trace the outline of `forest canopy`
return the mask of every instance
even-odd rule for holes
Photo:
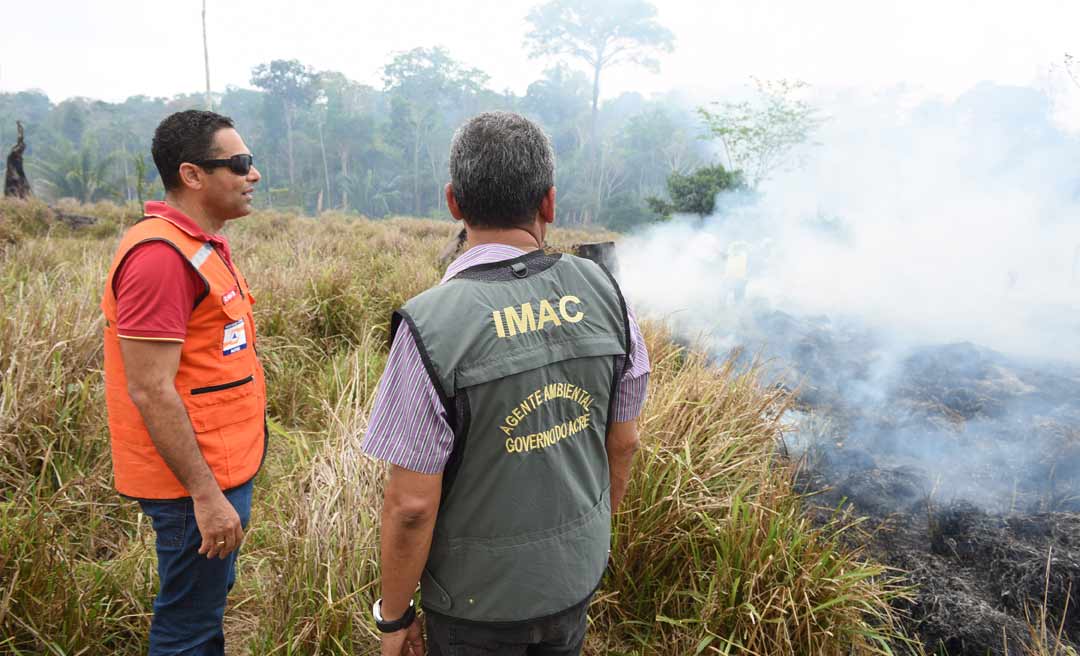
[[[560,218],[567,224],[617,225],[623,229],[658,217],[647,209],[645,198],[665,194],[667,178],[710,163],[710,143],[701,140],[702,126],[694,108],[669,97],[649,99],[631,92],[598,104],[595,115],[596,151],[592,154],[594,80],[562,63],[555,63],[521,95],[490,89],[486,73],[457,62],[444,48],[418,48],[394,55],[382,69],[382,87],[359,84],[338,71],[317,71],[296,60],[275,60],[253,68],[250,88],[231,87],[212,95],[213,109],[233,118],[255,156],[263,178],[257,193],[261,206],[298,208],[309,213],[335,208],[377,218],[392,215],[445,216],[442,186],[446,183],[448,146],[455,128],[469,116],[484,110],[516,110],[539,122],[551,137],[556,151]],[[134,96],[117,103],[77,97],[56,103],[39,91],[0,93],[0,144],[14,144],[16,119],[26,125],[28,175],[36,193],[50,198],[71,197],[87,202],[101,200],[131,201],[160,197],[163,192],[148,152],[156,123],[171,112],[207,106],[204,92],[194,92],[167,98]]]

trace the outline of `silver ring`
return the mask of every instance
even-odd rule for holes
[[[225,540],[221,540],[216,543],[218,545],[222,545],[226,544],[226,542]]]

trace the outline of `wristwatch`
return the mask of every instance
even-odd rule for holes
[[[372,613],[378,630],[383,633],[393,633],[409,627],[415,619],[416,615],[414,600],[410,600],[409,606],[403,616],[396,620],[392,621],[387,621],[383,619],[381,611],[381,605],[382,599],[380,598],[374,604],[372,608]]]

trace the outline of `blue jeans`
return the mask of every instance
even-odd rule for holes
[[[139,501],[142,511],[151,518],[156,535],[156,546],[160,587],[153,605],[154,612],[150,632],[149,656],[222,656],[224,652],[224,637],[222,624],[227,595],[235,580],[235,565],[238,549],[224,559],[209,559],[198,553],[202,538],[196,523],[191,499],[164,501]],[[246,530],[250,515],[252,492],[252,480],[245,484],[225,492],[225,496],[235,508]]]

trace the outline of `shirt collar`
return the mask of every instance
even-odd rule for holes
[[[524,255],[527,251],[506,244],[490,243],[475,246],[464,252],[450,264],[440,283],[444,283],[452,278],[462,271],[473,266],[511,259]]]
[[[145,203],[143,215],[160,217],[168,221],[194,238],[219,244],[226,244],[224,236],[208,234],[192,219],[178,209],[162,201],[150,201]]]

